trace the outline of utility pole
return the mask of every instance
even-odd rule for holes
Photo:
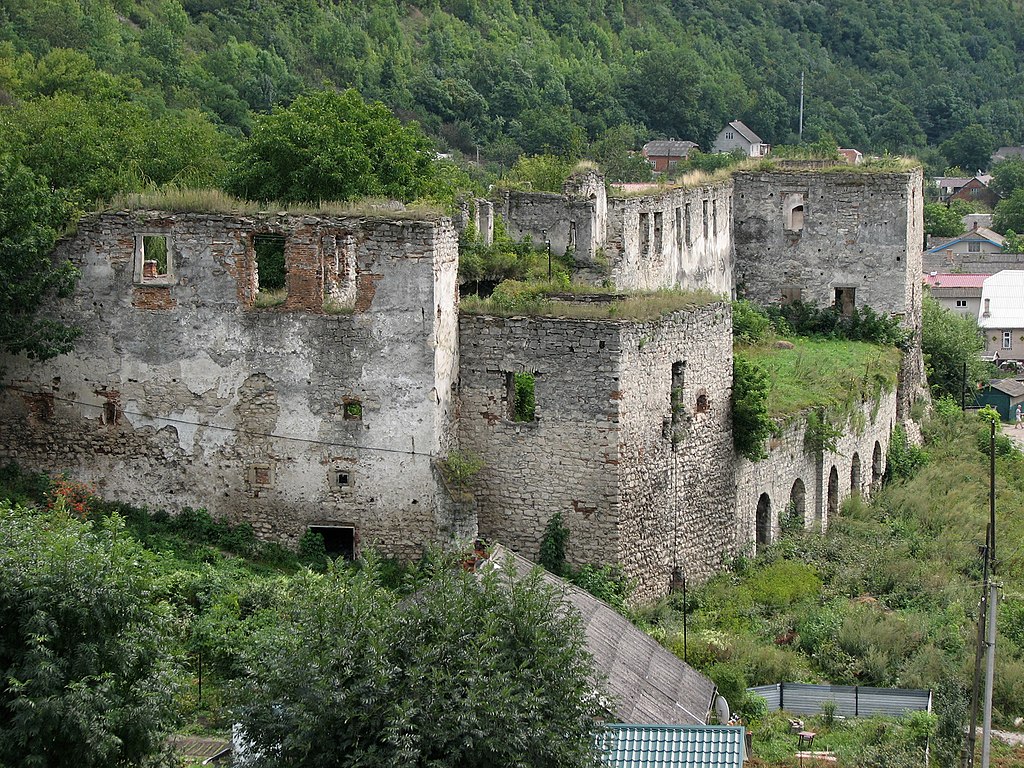
[[[975,664],[970,705],[970,717],[969,728],[962,763],[964,768],[972,768],[975,754],[980,684],[981,680],[983,652],[986,635],[986,622],[989,572],[988,547],[991,528],[987,526],[985,545],[980,548],[983,559],[983,586],[978,611]]]
[[[799,121],[799,143],[802,143],[803,117],[804,117],[804,71],[801,71],[800,90]]]
[[[983,723],[982,768],[990,768],[991,723],[996,642],[996,629],[997,587],[995,582],[996,564],[995,489],[995,431],[996,425],[994,420],[991,424],[990,439],[990,500],[989,545],[988,550],[990,569],[993,578],[989,584],[987,631],[987,648],[985,694],[985,706]]]

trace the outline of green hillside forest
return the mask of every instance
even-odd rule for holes
[[[0,149],[84,203],[161,184],[221,186],[239,143],[252,134],[257,118],[311,90],[355,88],[366,100],[382,102],[403,121],[417,121],[438,150],[476,161],[493,170],[509,167],[521,153],[596,158],[611,167],[651,137],[692,139],[706,149],[724,123],[739,117],[773,145],[797,143],[800,73],[806,75],[804,141],[830,140],[866,151],[917,154],[936,172],[983,157],[998,145],[1024,143],[1024,34],[1019,1],[827,0],[823,2],[691,0],[533,0],[420,0],[416,2],[287,0],[6,0],[0,4]]]

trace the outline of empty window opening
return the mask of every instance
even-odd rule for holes
[[[767,493],[762,493],[758,500],[756,512],[756,552],[760,553],[765,546],[771,543],[772,524],[771,517],[771,504],[770,499]]]
[[[874,446],[872,460],[872,470],[871,487],[873,492],[879,488],[884,474],[883,456],[880,443],[876,441]]]
[[[858,453],[854,452],[851,462],[851,494],[857,495],[861,495],[861,461]]]
[[[794,483],[791,490],[789,509],[790,518],[799,522],[800,527],[804,527],[806,520],[806,490],[804,482],[798,478]]]
[[[308,530],[313,533],[318,534],[322,537],[326,555],[334,559],[341,558],[352,562],[355,558],[355,528],[340,526],[310,526]]]
[[[717,234],[718,230],[718,213],[717,200],[712,200],[712,225],[711,230],[713,234]]]
[[[801,232],[804,226],[804,195],[801,193],[787,193],[784,199],[785,229],[794,232]]]
[[[691,208],[691,203],[685,203],[685,242],[686,246],[690,246],[692,243],[692,222],[691,217],[692,213]]]
[[[261,307],[272,306],[283,303],[287,297],[285,257],[285,236],[276,234],[256,234],[253,239],[256,286],[256,304]]]
[[[359,399],[347,399],[343,401],[343,418],[347,421],[361,421],[363,414],[363,408]]]
[[[685,362],[680,362],[673,363],[671,374],[671,420],[674,425],[679,423],[685,416],[684,386],[685,382]]]
[[[330,473],[330,477],[331,485],[337,489],[343,489],[352,487],[354,483],[354,476],[352,470],[348,468],[335,466]]]
[[[139,283],[151,282],[159,284],[168,284],[173,276],[173,261],[171,253],[171,245],[169,236],[162,234],[136,234],[135,243],[134,282]]]
[[[574,250],[576,249],[577,231],[576,222],[569,222],[568,249]]]
[[[834,289],[835,302],[834,303],[835,308],[845,317],[849,317],[853,316],[855,309],[855,301],[856,289],[852,287],[838,287]]]
[[[168,276],[168,246],[167,237],[163,235],[145,235],[142,239],[143,279],[154,279]]]
[[[677,206],[674,210],[674,219],[675,227],[674,229],[676,245],[677,250],[682,249],[683,239],[682,208]]]
[[[780,301],[782,305],[789,305],[802,300],[802,291],[801,287],[792,285],[785,285],[781,287]]]
[[[108,400],[104,403],[103,410],[103,423],[110,425],[115,424],[118,422],[119,409],[115,400]]]
[[[663,212],[656,212],[654,215],[654,253],[658,255],[662,254],[663,238]]]
[[[535,383],[535,374],[527,372],[506,373],[506,383],[508,410],[508,418],[514,422],[533,422],[536,418]]]
[[[707,240],[709,233],[709,211],[708,200],[702,200],[703,216],[703,237]]]
[[[828,483],[827,498],[827,511],[829,518],[838,514],[839,506],[839,481],[837,468],[834,465],[831,469]],[[820,518],[816,521],[820,527],[822,522]]]
[[[696,400],[695,409],[695,413],[704,413],[708,411],[710,406],[710,402],[707,393],[702,391],[698,395]]]
[[[639,213],[639,241],[641,254],[646,255],[648,251],[650,242],[650,217],[648,213]]]

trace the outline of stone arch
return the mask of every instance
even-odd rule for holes
[[[756,552],[758,552],[765,546],[771,543],[772,526],[771,503],[770,498],[767,493],[762,493],[758,500],[756,512],[756,537],[755,541],[756,545]]]
[[[829,519],[834,515],[838,515],[839,503],[839,482],[838,471],[835,465],[833,465],[830,472],[827,490],[827,515]]]
[[[872,460],[872,470],[871,485],[872,491],[877,490],[880,486],[884,473],[883,456],[880,443],[877,440],[874,445]]]
[[[806,490],[805,483],[798,477],[794,482],[791,490],[789,506],[791,515],[800,521],[802,526],[806,524]]]
[[[801,193],[787,193],[784,199],[784,207],[785,229],[794,232],[800,232],[804,227],[804,195]]]
[[[851,461],[850,480],[850,486],[851,494],[860,495],[862,491],[861,482],[861,461],[859,453],[855,452],[852,457]]]

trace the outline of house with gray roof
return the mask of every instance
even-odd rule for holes
[[[657,140],[651,141],[644,145],[642,152],[643,156],[652,165],[654,172],[664,172],[670,170],[681,160],[685,160],[692,151],[699,148],[695,142],[672,139],[670,140]]]
[[[978,317],[978,326],[983,332],[985,343],[985,352],[991,355],[995,352],[1000,360],[1024,360],[1024,270],[1005,270],[986,278],[983,284],[981,300],[981,310]]]
[[[741,121],[735,120],[726,125],[718,134],[713,145],[713,152],[728,153],[740,148],[748,157],[763,157],[770,153],[770,145],[766,143],[752,130]]]

